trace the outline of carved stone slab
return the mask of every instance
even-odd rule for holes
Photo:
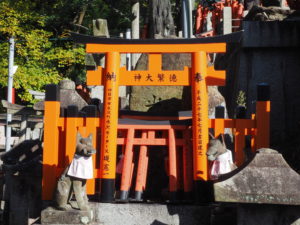
[[[300,175],[290,168],[290,167],[281,155],[275,150],[264,148],[258,150],[258,152],[255,156],[252,161],[237,173],[224,181],[216,182],[214,185],[214,190],[215,200],[221,202],[257,203],[274,204],[300,205]]]

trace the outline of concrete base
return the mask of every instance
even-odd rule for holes
[[[41,215],[41,224],[53,225],[56,224],[77,224],[118,225],[161,225],[168,224],[177,225],[181,224],[188,225],[210,225],[210,206],[188,205],[176,205],[137,203],[120,204],[104,203],[95,203],[91,202],[90,206],[94,214],[94,220],[90,223],[83,223],[88,217],[88,212],[82,212],[78,210],[60,211],[50,208],[44,209]]]

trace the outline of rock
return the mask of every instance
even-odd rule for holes
[[[75,88],[75,83],[73,81],[69,80],[61,80],[59,84],[59,88],[63,90],[74,90]]]
[[[97,20],[93,20],[93,34],[94,36],[103,37],[109,37],[109,32],[108,28],[107,21],[106,19],[95,19]]]
[[[182,108],[182,102],[180,99],[176,98],[170,98],[172,99],[163,100],[156,103],[151,106],[148,111],[150,113],[156,113],[162,115],[164,114],[169,115],[173,113],[178,111],[178,109]]]
[[[146,111],[149,109],[154,105],[161,101],[173,98],[180,99],[181,99],[182,95],[182,87],[174,86],[170,87],[160,86],[155,87],[153,86],[134,86],[136,87],[132,87],[132,90],[130,98],[130,110],[139,111]],[[173,108],[176,106],[171,106],[172,104],[167,107],[164,107],[164,109],[168,108]],[[180,107],[176,109],[180,111]],[[171,110],[167,109],[167,112]],[[177,106],[178,102],[176,102]]]
[[[287,163],[284,159],[281,154],[274,150],[270,149],[260,149],[249,163],[249,164],[232,172],[232,176],[227,179],[221,181],[214,184],[215,201],[226,202],[270,204],[295,205],[300,205],[300,192],[299,188],[300,184],[300,175],[295,172]],[[230,177],[230,174],[226,175]]]
[[[139,111],[146,111],[153,112],[162,113],[166,114],[186,110],[191,110],[191,87],[173,86],[133,86],[130,99],[130,110]],[[162,61],[162,70],[182,70],[184,66],[191,66],[191,58],[190,54],[163,54]],[[217,86],[208,86],[209,110],[209,116],[214,118],[214,108],[219,105],[225,105],[225,101],[223,97],[218,90]],[[146,70],[148,62],[148,55],[144,54],[140,57],[135,70]]]
[[[83,108],[88,105],[84,99],[79,95],[75,89],[75,84],[73,81],[69,80],[63,80],[59,82],[60,92],[60,107],[65,108],[66,108],[70,105],[76,105],[80,111]],[[44,101],[40,101],[40,102],[35,103],[33,108],[36,110],[44,110]]]
[[[130,110],[141,111],[146,111],[153,105],[160,101],[169,99],[174,98],[181,99],[183,92],[183,86],[168,86],[170,87],[162,86],[133,86],[130,98]],[[184,66],[190,66],[190,54],[163,54],[162,61],[162,69],[164,70],[168,69],[169,70],[178,70],[183,69]],[[135,70],[146,70],[148,63],[148,55],[143,53],[138,61]],[[178,108],[180,111],[182,107]]]
[[[79,95],[75,89],[75,84],[72,80],[71,82],[74,84],[74,88],[73,89],[65,88],[67,89],[63,88],[66,86],[60,86],[60,99],[61,107],[66,108],[70,105],[76,105],[80,111],[83,107],[84,107],[88,105],[84,99]],[[68,87],[71,87],[71,84],[68,84]],[[60,83],[60,85],[62,81],[63,82],[62,80]]]
[[[291,20],[292,19],[294,18],[295,20],[298,16],[298,20],[300,19],[299,14],[297,17],[297,13],[293,10],[282,9],[281,7],[269,7],[253,6],[244,19],[246,21],[281,21],[287,19]]]

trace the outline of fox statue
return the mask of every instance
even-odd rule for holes
[[[77,207],[72,206],[71,201],[70,201],[74,193],[76,199],[77,205],[79,209],[84,211],[89,210],[87,194],[86,193],[86,180],[93,178],[93,171],[92,154],[96,154],[96,150],[93,148],[92,141],[92,133],[87,138],[83,138],[78,131],[76,141],[76,147],[74,157],[71,163],[64,171],[60,177],[58,181],[56,190],[54,198],[56,206],[59,210],[66,210]]]
[[[210,133],[211,138],[208,145],[208,149],[206,154],[209,161],[212,161],[212,164],[210,172],[210,179],[212,180],[216,180],[221,175],[229,172],[237,168],[232,159],[232,155],[231,151],[226,148],[224,137],[224,134],[219,135],[222,137],[222,141],[218,138],[213,138],[215,137],[211,134]]]

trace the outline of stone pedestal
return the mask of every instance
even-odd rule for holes
[[[74,210],[63,211],[50,207],[49,207],[41,212],[41,224],[44,225],[48,225],[53,224],[51,225],[58,224],[68,224],[77,225],[88,224],[92,224],[94,219],[94,212],[93,210],[89,211],[83,211],[72,209]]]

